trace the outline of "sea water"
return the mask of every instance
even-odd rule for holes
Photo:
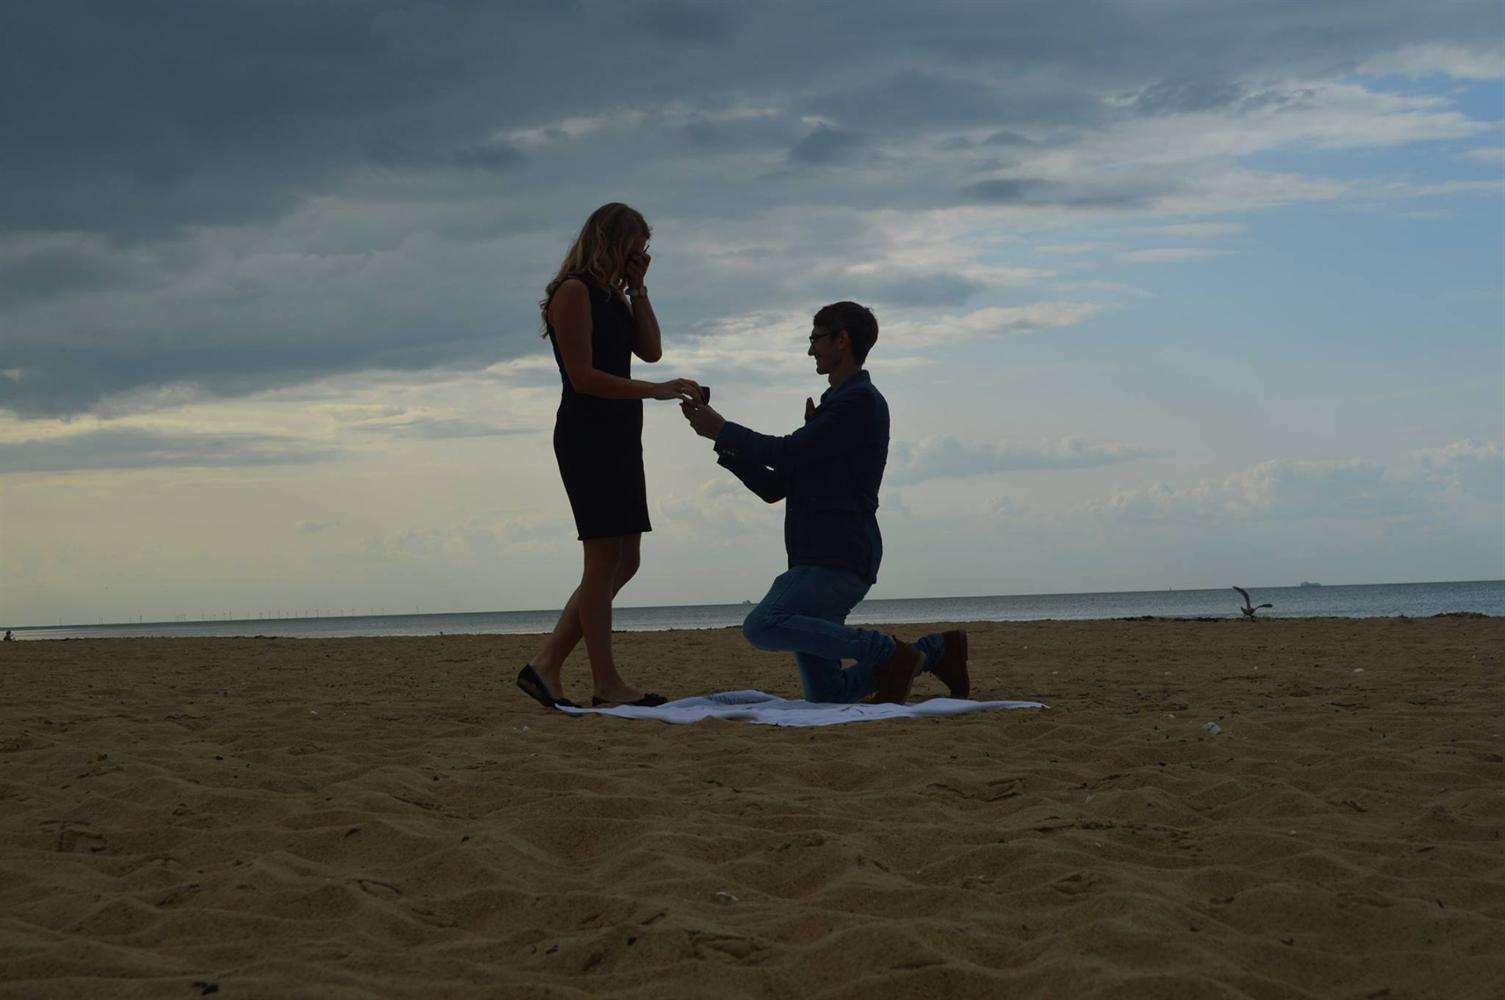
[[[1232,588],[1063,594],[875,599],[862,602],[847,619],[851,624],[883,625],[922,622],[977,621],[1078,620],[1150,617],[1165,618],[1239,618],[1242,599]],[[558,608],[530,611],[255,619],[15,627],[17,639],[112,637],[275,636],[293,638],[459,634],[508,634],[548,632],[557,620]],[[1257,612],[1262,617],[1422,617],[1463,611],[1505,617],[1505,580],[1487,581],[1248,588],[1255,604],[1272,603],[1274,608]],[[711,629],[739,626],[752,605],[734,604],[613,608],[613,628],[620,630]]]

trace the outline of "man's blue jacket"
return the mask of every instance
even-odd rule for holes
[[[786,500],[784,533],[789,566],[814,565],[850,570],[871,585],[876,580],[883,550],[876,518],[878,494],[886,462],[889,440],[889,411],[885,400],[862,369],[827,391],[803,427],[784,437],[763,435],[728,420],[714,440],[719,463],[734,473],[747,487],[769,503]]]

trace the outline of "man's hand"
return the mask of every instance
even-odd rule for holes
[[[808,397],[807,396],[805,410],[805,420],[808,421],[814,417],[816,411],[816,407],[812,398]]]
[[[714,440],[720,432],[726,421],[719,413],[708,405],[697,403],[681,402],[681,410],[697,434],[708,439]]]

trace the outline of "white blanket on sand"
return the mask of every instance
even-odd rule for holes
[[[692,724],[708,718],[790,727],[820,726],[901,718],[925,718],[1001,710],[1046,708],[1044,704],[1031,701],[980,701],[939,698],[908,705],[886,704],[827,704],[781,698],[754,690],[741,690],[679,699],[654,708],[627,706],[592,708],[559,708],[572,715],[599,714],[631,719],[645,719],[678,724]]]

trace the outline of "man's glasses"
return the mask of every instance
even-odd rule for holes
[[[813,333],[808,339],[810,344],[812,345],[822,338],[833,336],[836,331],[822,331],[817,333]]]

